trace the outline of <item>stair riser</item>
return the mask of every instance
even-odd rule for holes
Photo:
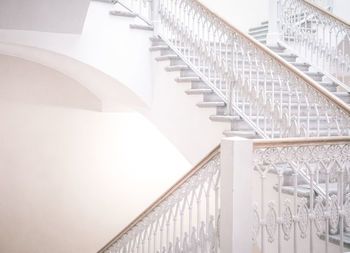
[[[305,72],[304,71],[306,72],[309,71],[310,66],[308,65],[296,65],[295,67],[301,71]]]
[[[298,58],[296,56],[288,55],[280,55],[280,57],[281,57],[287,61],[290,62],[296,62],[296,58]]]
[[[266,36],[268,32],[268,30],[266,29],[258,29],[254,31],[252,31],[248,33],[249,35],[255,37],[253,36],[264,35]]]
[[[345,96],[341,95],[342,96],[335,95],[342,100],[344,102],[350,104],[350,94]]]
[[[316,74],[312,74],[304,73],[314,80],[318,82],[321,82],[323,77],[323,76],[321,73],[320,75]]]
[[[254,27],[249,29],[249,33],[252,32],[254,32],[260,30],[267,30],[268,29],[268,25],[261,25],[263,26]]]

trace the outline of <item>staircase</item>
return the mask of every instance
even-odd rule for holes
[[[216,122],[224,122],[228,124],[228,129],[223,132],[224,136],[237,136],[254,139],[262,137],[242,116],[231,110],[227,104],[208,83],[199,76],[197,70],[187,64],[183,58],[173,50],[169,44],[157,36],[158,37],[150,37],[152,44],[150,51],[159,51],[161,55],[155,58],[156,61],[165,61],[169,62],[169,66],[165,67],[165,71],[179,73],[179,76],[174,80],[181,85],[189,85],[186,95],[202,95],[202,100],[196,104],[200,108],[216,108],[216,114],[209,116],[210,120]],[[308,126],[309,130],[307,132],[307,136],[328,136],[339,135],[340,128],[326,115],[320,116],[316,111],[303,115],[304,108],[308,107],[304,98],[299,98],[297,93],[292,98],[288,95],[289,91],[284,88],[279,95],[275,94],[275,98],[285,106],[289,103],[291,111],[299,115],[298,124],[302,126]],[[298,62],[298,56],[280,45],[276,47],[269,47],[271,50],[292,65],[317,82],[323,88],[349,105],[350,101],[350,96],[347,92],[339,91],[338,85],[325,77],[322,72],[316,72],[312,70],[312,66],[304,62]],[[119,16],[133,19],[133,21],[129,26],[133,29],[139,29],[152,31],[154,28],[137,14],[120,2],[109,14]],[[251,67],[245,61],[240,60],[238,68],[242,71],[244,67],[244,77],[251,78],[250,75],[260,75],[260,79],[255,81],[267,83],[267,93],[270,97],[276,89],[272,84],[277,79],[271,79],[259,70],[258,72],[255,66]],[[272,122],[266,122],[263,115],[259,115],[258,108],[254,108],[250,110],[252,122],[257,125],[264,125],[264,131],[273,138],[283,135]],[[268,22],[264,21],[259,27],[252,28],[249,33],[261,43],[266,43],[266,39],[268,31]],[[227,85],[226,82],[218,77],[210,79],[213,83],[221,85]],[[239,108],[245,110],[247,101],[241,99],[238,103]],[[180,49],[181,54],[192,53],[187,49]],[[198,62],[201,60],[195,56],[191,56],[192,61]],[[206,68],[200,70],[205,73],[210,71]],[[226,53],[223,49],[221,54],[230,54],[230,52]],[[227,91],[223,90],[223,94],[227,94]]]
[[[202,44],[192,45],[199,40],[189,38],[184,42],[172,34],[175,24],[169,25],[170,29],[159,35],[150,34],[151,46],[148,50],[159,53],[154,60],[168,63],[164,70],[177,73],[175,80],[179,85],[187,85],[186,95],[201,95],[203,99],[196,104],[200,108],[214,108],[217,113],[209,117],[212,122],[223,122],[228,124],[228,129],[222,133],[227,137],[237,136],[249,139],[278,138],[284,137],[282,126],[274,123],[279,120],[290,126],[299,125],[287,136],[325,137],[349,135],[348,113],[350,112],[350,94],[345,85],[306,61],[291,48],[286,46],[281,42],[274,46],[267,46],[267,35],[269,31],[269,22],[265,21],[256,27],[249,29],[249,35],[264,46],[258,46],[243,34],[236,32],[249,42],[251,47],[247,53],[233,50],[233,42],[207,41],[207,51],[215,60],[206,65],[200,55]],[[330,209],[329,198],[335,195],[342,202],[349,189],[339,190],[340,182],[332,183],[327,175],[320,173],[317,180],[313,178],[306,172],[301,171],[295,172],[292,167],[299,165],[304,161],[284,161],[277,165],[273,163],[275,156],[271,159],[263,162],[262,167],[271,162],[275,170],[268,171],[269,175],[282,170],[282,183],[267,186],[290,198],[294,198],[295,206],[298,199],[306,199],[305,205],[309,208],[317,202]],[[183,238],[174,238],[175,245],[167,242],[168,248],[163,248],[161,252],[172,252],[174,246],[175,252],[190,252],[190,249],[180,251],[180,244],[186,245],[191,238],[196,242],[197,234],[202,233],[202,244],[205,237],[209,238],[212,231],[218,227],[208,215],[205,226],[198,221],[196,230],[190,235],[185,233]],[[123,10],[113,10],[109,14],[132,19],[140,19],[142,23],[132,23],[129,28],[150,31],[155,30],[150,22],[121,3]],[[306,87],[296,88],[297,84],[290,82],[283,86],[280,81],[281,76],[275,76],[271,73],[273,68],[266,70],[264,64],[268,61],[280,63],[288,78],[308,83]],[[350,232],[341,229],[331,233],[320,233],[320,237],[327,243],[331,242],[335,244],[343,243],[345,248],[350,248]],[[224,73],[219,71],[212,74],[211,64],[218,69],[223,68],[224,64],[236,66],[232,71],[236,75],[233,79],[225,78],[230,69]],[[237,86],[229,86],[232,80],[250,84],[242,92],[238,90]],[[274,151],[275,145],[282,149],[285,145],[282,138],[278,144],[273,143],[265,149]],[[264,98],[263,108],[249,106],[259,99],[259,95]],[[266,57],[259,64],[257,60],[251,51]],[[307,168],[325,166],[321,157],[317,157],[321,162],[316,165],[312,164]],[[211,234],[210,247],[217,248],[215,242],[215,235]],[[164,14],[163,22],[177,22]],[[290,222],[296,225],[299,221],[290,214]],[[298,144],[302,147],[309,145],[307,138]],[[326,149],[332,152],[332,145],[328,143]],[[268,224],[261,224],[261,229],[268,228]],[[316,144],[321,146],[323,140],[318,139]],[[238,96],[240,92],[244,93],[248,98]],[[337,138],[334,143],[341,145],[341,141]],[[334,105],[337,109],[332,111],[328,108]],[[315,213],[309,213],[306,218],[312,217]],[[210,231],[205,235],[204,226]],[[181,30],[183,36],[187,37],[187,33]],[[338,116],[332,115],[335,111],[339,112]],[[277,216],[275,209],[271,216]],[[166,8],[162,6],[163,10],[168,11],[170,7]],[[310,93],[309,86],[315,88]],[[327,106],[319,101],[327,101]],[[312,99],[320,100],[315,104]],[[300,126],[308,126],[304,128],[300,131]],[[237,91],[237,96],[230,97]],[[122,245],[117,250],[127,247]],[[237,99],[234,105],[231,100]],[[261,177],[262,182],[267,174]],[[273,232],[267,231],[270,237]],[[258,91],[256,87],[265,89]],[[215,15],[208,10],[209,15]],[[110,248],[113,243],[105,247]],[[219,218],[216,212],[215,219]],[[293,165],[285,167],[289,163]],[[350,156],[345,154],[346,159]],[[185,43],[191,45],[186,47]],[[226,28],[231,28],[228,24]],[[263,134],[259,129],[263,129]],[[295,148],[294,143],[291,148]],[[216,87],[225,87],[220,89]]]
[[[304,61],[300,58],[296,52],[286,48],[279,44],[275,47],[268,46],[271,50],[284,59],[292,65],[317,82],[320,86],[324,88],[333,94],[347,104],[350,105],[350,95],[349,91],[345,91],[338,83],[333,81],[329,78],[322,72],[318,71],[313,71],[314,67],[310,64]],[[268,21],[264,21],[258,26],[249,29],[249,35],[261,43],[266,45],[266,40],[268,32]]]

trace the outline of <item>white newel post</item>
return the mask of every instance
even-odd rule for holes
[[[269,0],[269,21],[268,25],[267,44],[269,46],[277,46],[277,43],[279,38],[278,19],[278,6],[277,1],[279,0]]]
[[[221,200],[220,234],[220,252],[227,253],[237,252],[242,253],[252,253],[252,177],[253,163],[253,145],[252,140],[236,137],[232,138],[226,138],[222,140],[221,145]]]
[[[152,14],[152,21],[154,29],[154,34],[157,35],[159,34],[160,16],[159,18],[159,0],[152,0],[152,6],[151,10]]]

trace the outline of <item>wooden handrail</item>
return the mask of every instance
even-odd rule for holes
[[[320,86],[317,82],[312,79],[295,67],[290,64],[285,60],[281,57],[277,55],[271,50],[265,46],[261,44],[249,35],[244,33],[220,16],[213,11],[208,8],[202,3],[197,0],[191,0],[195,2],[212,15],[213,15],[223,23],[232,29],[241,36],[247,40],[255,46],[264,52],[272,58],[274,58],[277,62],[297,76],[303,80],[309,85],[326,97],[330,100],[350,116],[350,106],[345,103],[337,97],[324,88]]]
[[[141,221],[148,215],[161,203],[184,184],[186,181],[198,171],[214,157],[220,153],[220,145],[218,145],[187,173],[174,184],[164,193],[146,209],[138,216],[128,225],[116,236],[102,248],[97,253],[102,253],[110,247],[117,241],[125,234]],[[253,140],[253,145],[254,149],[275,147],[300,146],[324,145],[339,144],[350,144],[350,137],[346,136],[336,136],[338,137],[303,138],[269,139],[257,139]]]
[[[350,137],[348,136],[337,136],[335,137],[321,137],[299,138],[292,138],[270,139],[258,139],[253,141],[253,145],[255,149],[263,148],[280,147],[301,146],[325,145],[338,144],[350,144]]]
[[[214,157],[220,152],[220,145],[218,145],[187,173],[181,178],[172,186],[155,201],[144,211],[137,217],[128,225],[116,236],[109,242],[100,250],[99,249],[98,253],[101,253],[108,249],[111,246],[117,241],[133,227],[143,219],[149,214],[162,202],[183,185],[186,181],[198,171]]]
[[[299,0],[305,3],[307,5],[318,10],[319,11],[323,13],[323,14],[331,17],[340,23],[341,23],[346,26],[346,27],[350,29],[350,24],[348,22],[341,18],[326,10],[317,5],[306,0]]]

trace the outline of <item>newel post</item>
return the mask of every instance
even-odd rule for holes
[[[252,140],[236,137],[223,139],[221,143],[221,197],[220,232],[220,252],[228,253],[237,252],[248,253],[252,252],[252,189],[253,155],[253,145]]]
[[[151,3],[152,5],[151,10],[152,22],[154,30],[154,34],[157,35],[159,34],[160,18],[159,14],[159,10],[160,0],[151,0],[152,1]]]
[[[277,46],[277,43],[279,39],[279,35],[278,22],[279,22],[278,17],[278,1],[280,0],[269,0],[269,20],[268,25],[267,44],[269,46]]]

